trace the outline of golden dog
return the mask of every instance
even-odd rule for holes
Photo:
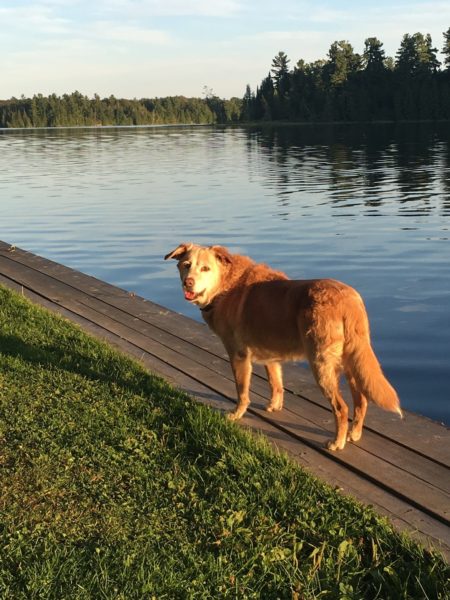
[[[207,324],[221,339],[229,355],[237,389],[238,403],[230,418],[240,419],[250,403],[249,390],[253,362],[264,363],[271,389],[271,399],[267,407],[268,412],[281,410],[283,405],[282,361],[307,359],[320,389],[331,404],[336,422],[336,437],[326,445],[331,450],[343,449],[347,440],[355,442],[360,439],[368,400],[387,410],[402,414],[397,394],[384,376],[371,346],[367,314],[361,297],[354,289],[338,281],[329,279],[303,280],[289,280],[284,273],[275,271],[263,264],[257,264],[248,257],[232,254],[226,248],[219,246],[204,247],[189,243],[180,245],[164,257],[177,259],[185,299],[199,307]],[[343,371],[347,378],[354,404],[354,415],[351,429],[348,433],[348,408],[339,390],[339,377]]]

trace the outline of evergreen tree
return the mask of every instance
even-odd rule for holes
[[[274,87],[272,78],[270,73],[264,78],[257,90],[254,105],[254,117],[258,120],[271,120],[273,117],[274,95]]]
[[[255,102],[255,96],[253,93],[249,84],[247,84],[245,94],[243,98],[242,112],[241,119],[245,121],[249,121],[255,118],[254,112],[255,108],[254,106]]]
[[[372,74],[378,74],[386,69],[385,63],[386,59],[385,52],[382,48],[383,43],[375,37],[370,37],[365,40],[365,47],[362,59],[362,63],[366,72]]]
[[[401,75],[411,75],[436,72],[440,64],[436,56],[437,49],[433,48],[430,34],[424,35],[418,32],[413,35],[404,34],[397,56],[396,68]]]
[[[419,70],[423,73],[436,73],[441,63],[437,59],[437,49],[433,47],[431,36],[429,33],[425,36],[420,33],[416,33],[414,37],[416,43],[419,62]]]
[[[417,50],[414,38],[409,34],[405,34],[402,39],[399,50],[396,55],[396,71],[402,75],[410,75],[414,74],[418,67],[418,59]]]
[[[384,64],[387,70],[390,71],[394,71],[395,69],[395,61],[394,57],[390,56],[388,56],[385,60]]]
[[[280,51],[274,58],[272,62],[271,74],[273,75],[273,80],[277,88],[279,87],[280,83],[289,73],[288,62],[289,64],[290,60],[284,52]]]
[[[449,27],[446,32],[443,33],[444,37],[444,45],[442,51],[442,55],[443,53],[445,57],[444,62],[445,67],[449,72],[450,70],[450,27]]]
[[[271,71],[275,88],[280,98],[283,99],[289,91],[290,85],[289,69],[288,65],[290,60],[284,52],[280,51],[272,60]]]
[[[327,77],[331,85],[336,87],[342,85],[348,80],[349,76],[357,72],[361,66],[361,57],[355,53],[351,44],[346,41],[335,41],[331,46],[328,54],[329,60],[325,68]]]

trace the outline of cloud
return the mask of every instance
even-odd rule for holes
[[[307,20],[313,23],[329,24],[333,24],[339,21],[347,20],[352,14],[347,11],[343,10],[337,10],[331,9],[324,7],[318,7],[311,10],[307,16]]]
[[[241,3],[234,0],[103,0],[99,3],[102,13],[111,12],[125,14],[139,14],[143,17],[179,17],[186,16],[209,17],[231,17],[241,12],[242,8]]]
[[[86,33],[89,37],[93,38],[132,44],[163,45],[171,42],[171,37],[166,31],[141,27],[134,25],[117,25],[116,23],[107,21],[98,21],[88,28]]]
[[[9,8],[0,8],[0,19],[3,31],[10,29],[14,29],[18,31],[28,30],[36,33],[58,35],[62,35],[68,33],[70,22],[68,19],[56,16],[51,9],[44,5],[30,5],[26,6]]]
[[[240,37],[241,41],[254,42],[264,42],[279,43],[297,41],[316,41],[323,38],[323,32],[310,30],[293,30],[287,31],[267,31],[246,35]],[[231,45],[234,42],[230,42]]]

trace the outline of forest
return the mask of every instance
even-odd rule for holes
[[[182,96],[138,100],[118,99],[113,96],[102,99],[97,95],[91,99],[77,91],[70,94],[65,94],[61,97],[53,94],[45,98],[41,93],[32,97],[0,101],[0,127],[6,128],[29,127],[113,126],[159,125],[168,124],[204,124],[225,123],[239,121],[242,109],[242,99],[222,100],[214,96],[206,98],[186,98]]]
[[[374,36],[365,40],[363,54],[356,53],[349,41],[336,41],[331,44],[327,58],[308,63],[301,59],[291,69],[289,57],[281,51],[274,57],[268,73],[254,92],[248,84],[243,98],[221,99],[210,90],[206,91],[203,98],[187,98],[183,96],[147,99],[118,99],[113,96],[102,99],[96,94],[92,99],[77,91],[63,96],[38,94],[30,98],[0,100],[0,128],[122,125],[205,124],[271,121],[308,122],[357,122],[423,120],[450,120],[450,27],[443,33],[442,64],[438,58],[430,34],[404,34],[395,58],[387,56],[380,40]]]

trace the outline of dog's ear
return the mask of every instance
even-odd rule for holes
[[[216,246],[211,246],[210,249],[214,252],[216,256],[219,261],[220,262],[225,265],[231,264],[232,260],[232,256],[228,250],[227,248],[221,246],[215,245]]]
[[[164,260],[171,259],[171,258],[175,259],[180,260],[182,256],[188,252],[193,246],[193,244],[191,243],[183,243],[169,253],[164,257]]]

